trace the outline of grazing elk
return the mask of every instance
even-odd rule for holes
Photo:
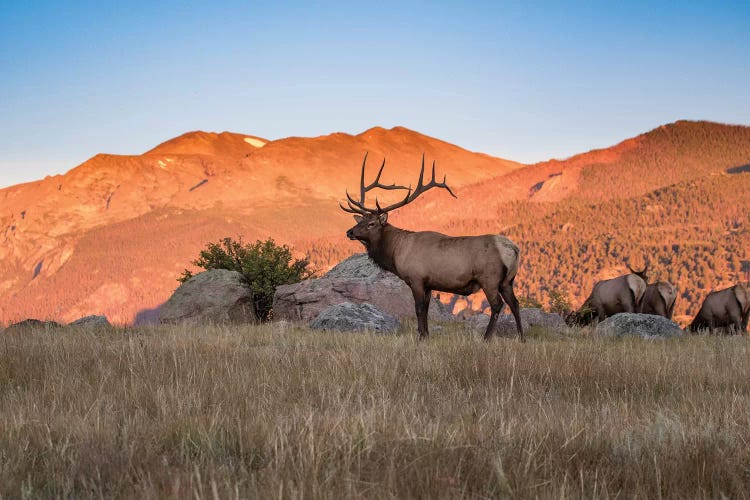
[[[520,314],[519,304],[514,292],[513,286],[519,263],[519,248],[507,237],[500,235],[466,236],[454,237],[435,232],[423,231],[414,232],[398,228],[388,223],[388,213],[410,203],[422,194],[433,187],[446,189],[452,196],[457,197],[445,182],[435,182],[435,161],[432,166],[432,179],[424,185],[424,155],[417,186],[384,185],[379,182],[385,165],[385,159],[374,181],[365,186],[365,166],[367,158],[366,153],[362,165],[360,184],[360,199],[356,200],[347,192],[347,206],[339,205],[343,210],[354,215],[356,225],[347,231],[347,238],[361,242],[372,260],[380,267],[397,275],[411,288],[413,294],[420,338],[429,336],[427,317],[432,290],[467,295],[483,289],[491,308],[491,316],[484,337],[490,340],[498,316],[503,306],[503,300],[508,304],[514,316],[520,340],[525,341]],[[376,198],[374,208],[365,206],[365,194],[374,188],[408,191],[405,197],[395,203],[382,208]]]
[[[713,335],[718,327],[728,329],[733,327],[736,332],[742,334],[746,331],[750,314],[750,291],[741,283],[725,289],[709,293],[693,321],[687,329],[694,332],[703,329],[709,329]]]
[[[580,310],[566,316],[566,322],[571,325],[588,325],[596,319],[602,321],[608,317],[618,313],[627,312],[635,313],[639,310],[646,288],[646,267],[641,271],[635,271],[630,267],[631,274],[597,282],[589,296],[579,309]]]
[[[642,300],[639,312],[646,314],[650,314],[662,316],[668,319],[672,319],[677,293],[676,289],[672,284],[662,281],[650,284],[647,284],[646,290]]]

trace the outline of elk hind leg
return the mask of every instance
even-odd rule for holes
[[[484,335],[484,340],[490,340],[492,337],[498,316],[502,309],[504,304],[499,291],[493,288],[487,287],[482,287],[491,309],[490,320]]]
[[[525,337],[522,325],[522,320],[521,320],[519,303],[514,293],[513,284],[513,280],[511,280],[507,283],[500,284],[499,291],[502,297],[509,306],[515,319],[520,341],[525,343]]]
[[[734,332],[731,332],[735,335],[743,335],[744,333],[742,318],[739,314],[734,319]]]

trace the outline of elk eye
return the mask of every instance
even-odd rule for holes
[[[370,222],[369,224],[368,222],[368,227],[370,227],[370,228],[375,226],[375,223],[374,222]]]

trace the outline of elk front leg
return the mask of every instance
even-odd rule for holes
[[[413,286],[412,290],[414,298],[415,308],[418,324],[419,339],[423,339],[429,336],[428,324],[427,319],[430,300],[430,291],[424,289],[423,287]]]

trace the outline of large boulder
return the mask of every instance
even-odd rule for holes
[[[217,269],[200,273],[194,276],[180,286],[159,310],[159,322],[164,323],[174,324],[237,323],[256,322],[256,317],[252,292],[239,272],[222,269]]]
[[[308,321],[316,317],[324,310],[333,305],[348,302],[356,304],[368,303],[380,310],[400,318],[415,316],[414,301],[410,288],[397,276],[378,267],[365,253],[354,255],[341,262],[322,277],[303,281],[299,283],[279,286],[274,293],[273,312],[275,318],[282,319]],[[452,319],[451,315],[440,302],[432,297],[428,316],[434,320]]]
[[[614,336],[618,337],[628,335],[645,337],[649,338],[654,337],[670,337],[681,336],[685,333],[676,323],[664,317],[655,315],[631,313],[620,313],[614,315],[599,323],[596,328],[596,334],[604,336]]]
[[[310,328],[318,330],[349,331],[362,331],[391,332],[396,330],[401,326],[397,317],[381,311],[368,303],[358,304],[345,302],[328,307],[310,322]]]
[[[559,314],[545,312],[537,308],[524,308],[520,310],[522,327],[526,333],[531,327],[539,327],[558,331],[567,328],[563,319]],[[495,331],[496,335],[505,336],[513,336],[517,335],[517,329],[515,320],[512,314],[499,314],[495,327]],[[485,314],[478,314],[467,318],[467,320],[473,330],[484,333],[489,322],[489,316]]]
[[[69,326],[91,328],[106,327],[110,327],[111,325],[106,316],[102,315],[91,315],[76,320],[70,323]]]

